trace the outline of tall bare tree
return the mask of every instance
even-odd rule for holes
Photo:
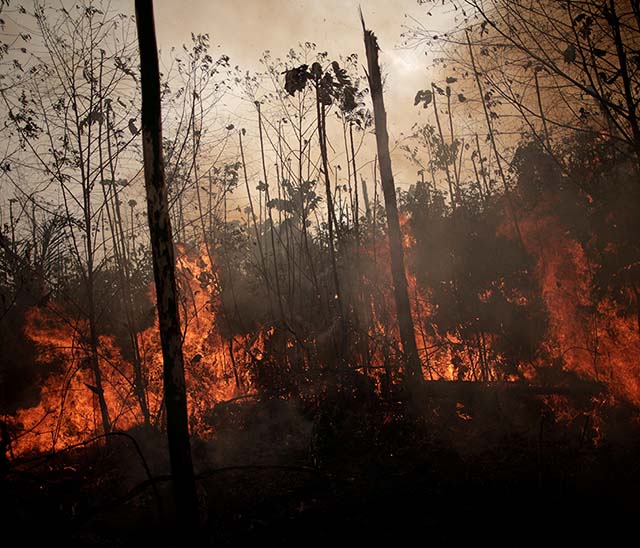
[[[142,111],[142,130],[146,195],[158,313],[164,365],[164,383],[168,441],[178,522],[185,531],[192,531],[198,527],[198,508],[189,435],[181,328],[179,316],[175,268],[175,259],[165,177],[163,156],[159,67],[152,0],[136,0],[135,4],[141,67]]]
[[[404,354],[406,383],[413,394],[419,391],[424,380],[417,348],[406,277],[404,258],[395,187],[390,157],[386,115],[378,56],[379,47],[375,34],[365,28],[364,18],[362,21],[369,75],[369,82],[373,103],[375,130],[380,171],[385,203],[390,251],[392,278],[401,340]]]

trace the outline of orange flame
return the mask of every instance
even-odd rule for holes
[[[542,293],[550,318],[549,333],[546,345],[550,355],[567,370],[575,372],[584,378],[606,383],[612,396],[622,399],[636,405],[640,405],[640,336],[636,319],[631,317],[609,298],[595,299],[593,295],[594,265],[590,263],[581,244],[570,237],[552,214],[539,214],[524,219],[520,226],[526,248],[536,259],[535,274],[542,288]]]
[[[63,310],[54,304],[45,308],[33,308],[27,313],[25,333],[38,349],[38,361],[43,367],[63,363],[62,371],[42,378],[40,400],[35,407],[19,410],[14,417],[14,426],[19,433],[12,448],[15,455],[53,450],[80,443],[101,430],[100,417],[92,372],[87,366],[90,350],[84,335],[88,330],[85,320],[68,320]],[[250,387],[246,365],[260,349],[264,339],[252,341],[238,340],[231,357],[229,348],[220,334],[217,299],[220,294],[207,253],[190,256],[181,250],[177,265],[181,297],[180,305],[190,428],[201,436],[212,435],[211,429],[207,422],[207,414],[217,403],[234,397]],[[101,336],[99,340],[99,363],[103,378],[103,388],[113,428],[127,429],[144,422],[134,393],[132,364],[125,360],[113,337]],[[157,316],[153,326],[138,334],[146,382],[146,394],[152,422],[162,425],[163,415],[162,355]],[[234,371],[234,364],[242,364],[242,368]]]

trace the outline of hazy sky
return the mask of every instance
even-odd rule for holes
[[[155,0],[155,10],[159,47],[165,50],[189,42],[191,33],[209,33],[214,54],[225,53],[231,57],[231,64],[240,66],[244,70],[261,71],[259,59],[263,50],[270,50],[273,57],[284,56],[289,49],[304,41],[315,42],[320,51],[327,50],[331,58],[356,52],[365,63],[362,31],[358,13],[358,5],[362,7],[367,25],[378,35],[384,74],[388,76],[385,96],[392,142],[399,137],[401,131],[408,132],[416,118],[424,116],[419,108],[413,107],[413,99],[417,90],[428,86],[432,78],[428,69],[428,61],[423,51],[399,48],[403,26],[409,22],[406,16],[412,16],[434,27],[445,27],[451,18],[444,14],[427,17],[425,6],[419,6],[416,0],[192,0],[182,2],[172,0]],[[398,155],[398,169],[408,168]]]
[[[429,60],[420,49],[399,49],[404,25],[413,17],[432,28],[440,30],[451,26],[452,16],[433,10],[434,17],[427,17],[427,7],[418,5],[416,0],[154,0],[159,48],[166,53],[173,47],[179,48],[191,42],[191,34],[210,34],[211,53],[214,58],[223,53],[229,55],[233,66],[238,65],[242,71],[259,72],[263,68],[259,61],[263,52],[269,49],[273,58],[284,57],[289,50],[307,41],[316,43],[319,51],[327,50],[331,59],[357,52],[362,63],[366,63],[361,26],[358,11],[360,4],[368,27],[378,35],[383,73],[386,77],[385,98],[392,146],[401,136],[401,132],[410,133],[412,124],[417,120],[426,121],[427,112],[412,105],[417,90],[428,87],[434,77],[429,70]],[[392,154],[397,185],[405,188],[416,180],[417,167],[409,163],[402,152],[395,150]],[[374,140],[368,135],[365,147],[358,161],[359,168],[367,169],[366,180],[371,181],[370,166],[363,164],[374,159]],[[133,14],[134,4],[132,0],[110,0],[111,8],[116,11]],[[255,125],[248,128],[247,164],[251,164],[252,156],[257,161],[256,146],[251,146],[251,132],[255,133]],[[221,124],[229,122],[238,125],[242,122],[234,118],[235,110],[233,104],[227,104],[227,111],[220,114],[227,117]],[[46,0],[51,6],[62,5],[72,6],[75,0]],[[0,185],[0,195],[4,192]],[[336,162],[343,163],[339,157]]]
[[[368,26],[376,32],[384,52],[387,69],[418,82],[424,71],[424,57],[421,52],[394,49],[399,42],[406,14],[425,18],[425,8],[418,6],[416,0],[367,0],[359,2],[355,0],[192,0],[181,2],[171,0],[156,0],[155,4],[158,38],[161,48],[189,41],[190,33],[209,33],[213,44],[221,44],[221,49],[231,57],[233,62],[249,69],[260,70],[258,60],[262,52],[268,49],[276,56],[282,55],[300,42],[310,41],[334,55],[356,52],[363,56],[362,33],[358,13],[358,4],[362,7]]]

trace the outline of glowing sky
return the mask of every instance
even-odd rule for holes
[[[230,55],[232,65],[238,65],[244,70],[261,71],[259,59],[263,51],[270,50],[274,57],[283,56],[291,48],[305,41],[315,42],[320,50],[327,50],[331,58],[356,52],[364,64],[364,50],[358,7],[362,7],[367,25],[377,34],[382,51],[381,59],[386,80],[385,97],[392,143],[399,138],[401,132],[409,133],[412,123],[423,113],[412,104],[417,90],[428,86],[431,79],[427,59],[421,50],[400,48],[402,28],[414,17],[436,28],[445,26],[448,18],[443,11],[440,16],[428,17],[426,7],[418,5],[416,0],[245,0],[191,0],[183,2],[172,0],[155,0],[156,23],[160,50],[190,42],[190,34],[209,33],[214,52]],[[410,168],[398,157],[397,170],[402,171]]]

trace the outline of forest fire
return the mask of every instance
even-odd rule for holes
[[[581,377],[604,383],[611,398],[624,400],[636,406],[640,405],[640,394],[638,382],[640,378],[640,363],[636,358],[640,352],[640,331],[635,317],[622,307],[627,303],[616,303],[610,298],[594,296],[593,280],[596,268],[590,261],[580,243],[567,236],[567,230],[547,208],[536,212],[536,216],[525,220],[521,225],[525,246],[536,260],[535,275],[541,286],[543,298],[549,313],[549,336],[544,344],[546,352],[551,358],[551,365],[558,364],[567,371],[573,371]]]
[[[15,456],[36,452],[55,451],[87,440],[90,433],[99,434],[101,430],[94,380],[86,364],[90,352],[85,334],[87,327],[82,321],[68,319],[58,305],[50,304],[45,308],[34,307],[28,311],[25,334],[37,349],[36,358],[43,370],[55,372],[40,378],[40,402],[32,408],[19,410],[15,418],[15,429],[18,433],[11,448]],[[184,352],[188,363],[187,372],[189,417],[192,430],[200,436],[206,437],[211,433],[204,416],[219,402],[228,400],[250,389],[247,363],[260,353],[265,335],[256,336],[254,342],[240,341],[235,348],[222,339],[217,327],[216,291],[213,272],[205,252],[197,253],[191,259],[182,249],[178,259],[182,294],[182,318],[184,337]],[[99,355],[106,399],[113,429],[126,430],[143,423],[144,419],[134,395],[132,364],[124,359],[114,337],[100,336]],[[157,425],[163,422],[162,354],[156,317],[152,326],[138,334],[146,376],[145,391],[152,422]],[[240,371],[235,370],[236,362],[245,365]]]
[[[38,362],[43,369],[59,366],[61,372],[43,376],[40,382],[40,401],[37,406],[19,411],[16,415],[16,429],[19,433],[11,449],[16,456],[31,452],[44,452],[84,441],[93,433],[99,431],[94,380],[87,366],[88,356],[87,343],[82,329],[87,327],[80,322],[66,321],[54,304],[45,309],[31,309],[27,315],[26,335],[38,349]],[[127,378],[131,368],[123,359],[112,338],[100,337],[100,360],[110,367],[103,367],[105,374],[105,396],[110,403],[117,423],[122,428],[132,427],[137,421],[135,411],[129,402],[131,392]]]
[[[26,6],[0,0],[0,299],[0,515],[8,525],[0,533],[34,545],[61,539],[75,546],[290,546],[340,543],[373,546],[422,542],[443,545],[537,533],[541,540],[596,541],[598,526],[607,545],[621,522],[636,523],[640,451],[640,194],[640,5],[638,1],[406,0],[351,14],[308,0],[300,2],[250,2],[240,17],[233,2],[218,2],[210,22],[214,35],[193,33],[181,49],[165,41],[183,28],[164,2],[156,20],[152,0],[135,0],[134,6],[98,0],[56,6],[44,0]],[[310,40],[320,31],[330,37],[332,51]],[[258,27],[265,52],[250,54]],[[183,18],[206,10],[195,1]],[[221,53],[228,45],[240,59]]]
[[[535,262],[534,276],[549,314],[547,333],[540,345],[538,363],[517,363],[519,376],[508,377],[489,363],[485,380],[537,384],[551,390],[565,388],[571,377],[562,377],[563,372],[574,372],[581,378],[603,384],[614,404],[617,399],[640,405],[640,366],[634,358],[640,351],[640,339],[634,317],[629,319],[611,299],[592,302],[592,269],[580,244],[569,236],[547,207],[519,222],[525,246]],[[226,341],[220,327],[220,288],[205,247],[191,254],[180,248],[178,258],[182,316],[190,424],[193,434],[205,438],[214,434],[206,418],[216,405],[252,391],[253,368],[260,368],[275,330],[258,326],[258,331]],[[14,427],[18,433],[12,448],[15,455],[60,449],[86,440],[88,432],[100,433],[96,393],[91,373],[86,364],[89,351],[83,334],[87,328],[80,320],[69,320],[55,303],[28,310],[25,334],[37,349],[37,360],[45,371],[55,371],[41,378],[41,399],[37,406],[17,412]],[[473,348],[458,332],[441,332],[434,320],[429,288],[421,287],[414,273],[407,273],[416,335],[421,353],[425,378],[434,381],[472,381],[482,379],[484,361],[490,353],[499,362],[501,357],[491,349],[492,333],[482,333],[484,349]],[[126,430],[145,421],[134,396],[132,367],[112,336],[100,336],[100,363],[104,375],[105,397],[112,416],[113,428]],[[371,328],[368,335],[365,370],[376,383],[379,394],[384,384],[399,382],[391,364],[398,359],[388,341],[398,340],[397,328],[389,322],[395,308],[390,290],[378,295],[370,294]],[[163,424],[162,356],[156,317],[152,325],[138,334],[146,378],[145,391],[152,424]],[[389,272],[382,267],[367,284],[390,288]],[[414,240],[407,217],[403,221],[404,242],[409,256]],[[388,264],[388,244],[376,243],[377,262]],[[296,342],[287,338],[287,348],[295,348]],[[517,304],[525,305],[527,300],[521,297]],[[327,362],[320,367],[331,368]]]

